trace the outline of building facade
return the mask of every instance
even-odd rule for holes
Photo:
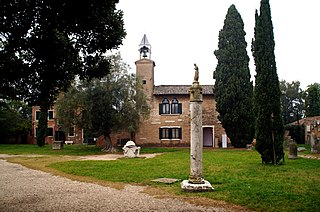
[[[142,120],[138,131],[135,136],[135,142],[139,145],[166,146],[189,146],[190,142],[190,112],[189,107],[190,103],[189,90],[192,85],[164,85],[154,86],[154,80],[155,62],[151,58],[151,47],[145,35],[144,36],[140,45],[140,59],[135,62],[136,68],[136,76],[143,86],[143,90],[150,108],[150,113],[147,119]],[[214,85],[201,85],[203,90],[203,100],[202,104],[203,110],[203,145],[206,147],[217,147],[221,142],[221,137],[224,131],[218,119],[218,114],[216,110],[216,103],[214,95]]]
[[[154,83],[155,62],[151,58],[151,47],[145,34],[139,46],[140,58],[135,62],[136,68],[136,77],[141,82],[150,112],[146,118],[141,118],[141,123],[137,132],[133,135],[127,132],[116,132],[111,134],[111,140],[114,146],[123,146],[129,140],[134,140],[137,145],[146,146],[190,146],[190,112],[189,107],[190,103],[189,90],[192,85],[162,85],[156,86]],[[217,147],[221,146],[222,134],[225,132],[218,119],[218,114],[216,110],[216,104],[213,85],[202,85],[203,100],[202,104],[203,122],[203,147]],[[55,116],[55,111],[53,109],[48,111],[48,136],[45,143],[51,144],[55,138],[59,128],[58,120]],[[84,144],[83,131],[79,129],[74,128],[66,132],[66,140],[72,141],[75,144]],[[36,138],[38,119],[40,111],[40,107],[33,107],[33,142],[36,143]],[[97,138],[97,145],[102,146],[104,145],[103,137]]]
[[[69,143],[78,144],[82,144],[84,140],[83,137],[83,131],[80,129],[75,128],[77,127],[72,127],[67,131],[69,132],[64,132],[64,136],[60,136],[60,139],[59,137],[61,130],[61,126],[60,126],[58,117],[56,116],[56,112],[53,107],[52,109],[48,110],[48,119],[47,136],[45,142],[47,144],[52,144],[54,140],[64,140],[68,142]],[[32,145],[37,143],[36,139],[38,128],[38,122],[40,115],[40,107],[38,106],[33,106],[32,109],[32,124],[31,141]]]

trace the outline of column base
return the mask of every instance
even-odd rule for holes
[[[194,184],[189,182],[189,180],[183,180],[181,184],[181,187],[183,191],[188,192],[204,192],[213,191],[214,189],[208,181],[205,180],[204,179],[202,184]]]

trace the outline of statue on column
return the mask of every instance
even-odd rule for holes
[[[195,63],[194,65],[195,73],[194,77],[194,81],[198,82],[199,78],[199,70],[197,65]]]

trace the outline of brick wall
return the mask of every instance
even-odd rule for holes
[[[53,107],[50,111],[53,111],[53,119],[48,119],[48,128],[52,128],[53,130],[53,135],[51,136],[47,136],[45,140],[45,143],[48,144],[52,144],[54,140],[55,132],[59,130],[58,121],[58,119],[55,111]],[[30,143],[32,144],[36,144],[37,143],[36,138],[36,129],[38,126],[38,121],[36,118],[36,113],[40,111],[40,107],[38,106],[33,106],[32,109],[32,127]],[[69,136],[68,132],[65,133],[66,137],[66,140],[71,140],[75,143],[73,144],[82,144],[83,142],[83,133],[81,129],[79,129],[75,128],[74,136]]]
[[[139,130],[136,134],[135,140],[138,145],[170,146],[189,146],[190,142],[190,126],[189,95],[158,95],[153,97],[150,115],[148,119],[142,121]],[[203,110],[203,125],[210,126],[214,126],[214,132],[215,138],[220,138],[221,140],[221,135],[224,130],[223,129],[217,118],[217,113],[215,107],[216,103],[213,95],[204,95],[202,104]],[[171,101],[174,97],[177,98],[180,103],[182,103],[182,114],[176,115],[171,114],[159,115],[159,105],[165,97],[166,98]],[[160,139],[159,134],[159,127],[178,127],[182,129],[182,139]]]

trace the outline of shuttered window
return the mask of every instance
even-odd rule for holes
[[[182,139],[182,129],[180,128],[159,128],[159,138],[162,139]]]

